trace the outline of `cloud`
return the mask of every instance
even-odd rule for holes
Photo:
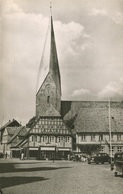
[[[82,89],[77,90],[73,91],[72,96],[80,96],[90,94],[90,91],[87,89],[82,88]]]
[[[123,82],[123,77],[122,77],[119,82],[115,82],[113,81],[108,84],[108,85],[103,88],[103,90],[98,93],[98,95],[99,99],[103,99],[108,98],[106,99],[110,98],[117,99],[122,99],[123,97],[123,87],[122,80]]]
[[[114,11],[116,12],[105,10],[107,9],[92,9],[90,13],[88,14],[94,16],[100,16],[98,15],[102,16],[106,17],[106,16],[114,22],[114,23],[123,25],[123,13],[119,11]]]
[[[107,15],[107,11],[104,9],[94,9],[90,11],[92,12],[88,14],[90,15],[94,15],[95,16],[99,15],[106,16]]]
[[[5,1],[1,1],[1,6],[2,4],[1,8],[2,6],[1,12],[2,10],[2,14],[10,14],[13,13],[11,14],[22,12],[22,9],[18,7],[16,3],[12,0],[9,0],[9,2],[6,0]]]

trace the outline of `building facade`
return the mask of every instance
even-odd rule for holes
[[[94,102],[96,101],[91,102],[87,101],[88,102],[71,102],[71,105],[68,112],[64,118],[68,124],[69,125],[70,124],[74,127],[74,131],[76,134],[76,151],[80,153],[81,152],[87,153],[88,154],[92,154],[98,152],[105,152],[113,156],[116,152],[120,152],[123,151],[123,102],[110,102],[110,108],[109,106],[109,102]],[[110,114],[109,112],[110,109]]]

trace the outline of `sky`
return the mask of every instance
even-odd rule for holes
[[[123,15],[123,0],[117,0],[52,0],[52,12],[54,23],[55,36],[61,76],[62,92],[62,100],[99,101],[103,101],[108,100],[109,96],[112,101],[123,101]],[[35,115],[35,103],[36,93],[37,77],[45,41],[47,30],[49,25],[50,11],[50,0],[0,0],[0,7],[1,11],[0,22],[0,35],[1,39],[0,44],[1,45],[0,50],[1,59],[0,74],[0,125],[11,119],[16,119],[24,125]]]

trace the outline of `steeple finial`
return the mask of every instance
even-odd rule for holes
[[[50,13],[52,17],[52,2],[50,2]]]

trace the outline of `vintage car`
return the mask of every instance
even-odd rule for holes
[[[1,151],[0,153],[0,158],[3,158],[4,156],[4,155]]]
[[[104,164],[106,162],[111,163],[111,159],[109,155],[106,153],[99,153],[94,156],[92,156],[88,157],[88,164],[94,163],[99,164],[100,163]]]
[[[114,170],[114,175],[117,176],[119,174],[123,176],[123,152],[117,152],[114,156],[114,163],[111,164],[111,170]]]

